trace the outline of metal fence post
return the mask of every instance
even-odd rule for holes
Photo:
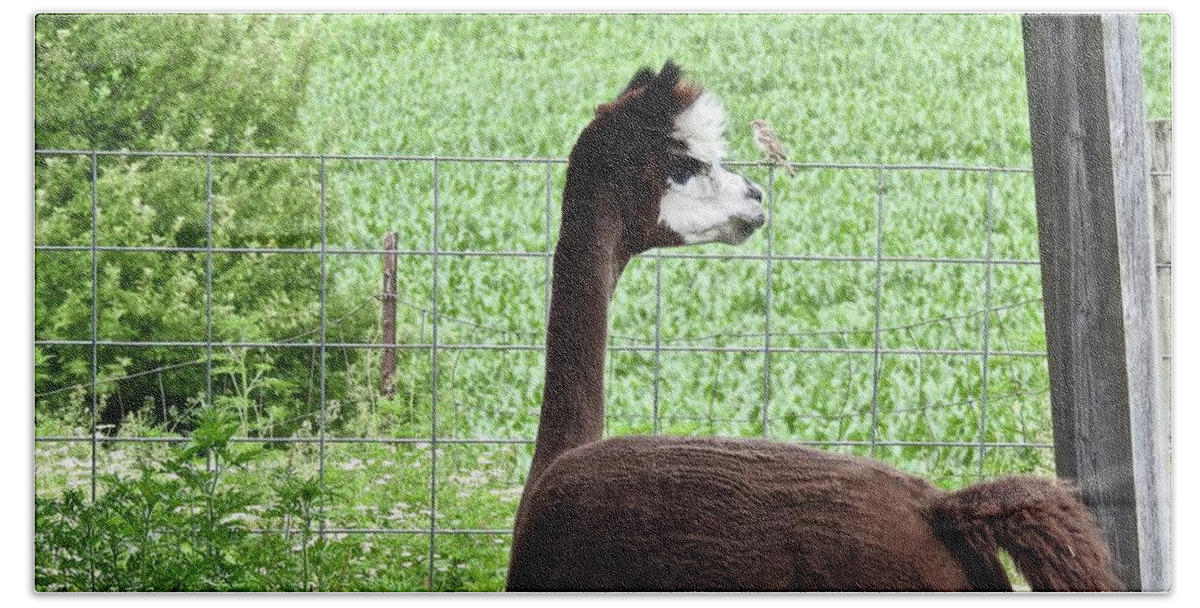
[[[91,329],[90,372],[91,393],[90,422],[91,448],[90,477],[90,496],[93,503],[97,500],[97,492],[98,424],[98,275],[98,156],[93,152],[90,157],[91,165],[90,193],[91,199]],[[89,553],[88,558],[89,578],[92,592],[95,590],[95,567],[93,556]]]
[[[328,275],[327,252],[328,241],[327,236],[326,189],[327,185],[327,159],[323,156],[319,160],[319,218],[320,244],[319,253],[320,267],[319,322],[320,362],[319,375],[320,411],[318,430],[318,467],[319,485],[323,497],[326,495],[326,474],[325,467],[328,402],[327,391],[327,295]],[[319,535],[324,538],[327,528],[325,518],[327,506],[323,498],[319,514]]]
[[[428,588],[432,590],[435,586],[435,555],[437,528],[437,452],[439,443],[438,432],[438,387],[439,377],[438,360],[439,338],[439,263],[440,243],[439,220],[440,222],[439,162],[436,156],[432,162],[432,191],[433,207],[432,230],[432,281],[431,294],[432,342],[430,350],[431,372],[431,381],[430,468],[430,508]]]
[[[762,429],[761,433],[764,438],[769,437],[769,409],[771,397],[771,356],[772,352],[771,333],[772,301],[773,297],[772,288],[773,226],[774,222],[775,166],[768,168],[768,180],[767,201],[769,221],[765,228],[766,249],[765,256],[765,278],[764,301],[765,306],[763,351],[762,404],[761,421]]]
[[[877,172],[877,193],[875,215],[875,244],[874,261],[875,273],[874,296],[873,349],[873,362],[871,408],[870,456],[874,457],[878,441],[879,417],[879,395],[882,378],[882,335],[881,330],[883,277],[882,268],[884,243],[883,238],[884,205],[886,190],[886,182],[884,170],[880,168]]]
[[[212,349],[213,335],[212,312],[213,276],[214,272],[213,255],[214,242],[213,237],[213,189],[212,154],[205,155],[205,214],[206,236],[205,267],[205,392],[206,404],[211,405],[213,401],[212,378]]]
[[[986,234],[984,258],[985,264],[984,311],[981,332],[981,344],[983,353],[981,359],[980,419],[979,428],[979,459],[977,478],[983,480],[987,448],[986,443],[988,399],[990,330],[991,326],[993,268],[991,264],[993,240],[993,221],[994,213],[993,204],[995,188],[995,173],[988,172],[988,189],[986,201],[985,224]]]

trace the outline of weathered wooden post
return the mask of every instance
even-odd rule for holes
[[[385,235],[383,243],[383,258],[384,268],[383,272],[382,307],[382,340],[385,345],[381,365],[381,386],[380,391],[383,396],[389,397],[394,394],[395,350],[392,346],[395,342],[396,298],[397,284],[397,257],[396,250],[397,236],[395,232],[390,232]]]
[[[1153,226],[1137,15],[1025,15],[1023,27],[1045,316],[1058,475],[1076,481],[1086,502],[1096,514],[1114,558],[1117,574],[1131,590],[1164,591],[1170,588],[1168,417],[1160,406],[1157,377],[1159,360],[1156,305]]]

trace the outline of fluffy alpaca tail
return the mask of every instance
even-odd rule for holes
[[[933,523],[956,552],[981,589],[1002,589],[1010,586],[997,557],[998,549],[1006,550],[1034,591],[1119,591],[1123,586],[1110,570],[1108,553],[1090,513],[1072,492],[1054,480],[1028,477],[1012,477],[978,484],[948,495],[935,504],[931,512]]]

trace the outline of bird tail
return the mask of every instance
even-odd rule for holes
[[[1089,511],[1065,486],[1053,480],[1030,477],[1011,477],[974,485],[941,498],[931,509],[931,521],[951,546],[956,546],[958,555],[981,589],[1006,588],[1009,584],[996,556],[1001,548],[1012,557],[1018,569],[1035,591],[1119,591],[1123,586],[1110,570],[1108,553]]]

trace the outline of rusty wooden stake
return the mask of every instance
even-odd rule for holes
[[[396,247],[397,237],[395,232],[390,232],[385,235],[383,245],[384,252],[383,257],[384,268],[383,275],[382,304],[382,339],[385,346],[381,366],[381,394],[386,397],[394,395],[395,350],[391,345],[395,344],[396,297],[397,287],[397,260]]]

